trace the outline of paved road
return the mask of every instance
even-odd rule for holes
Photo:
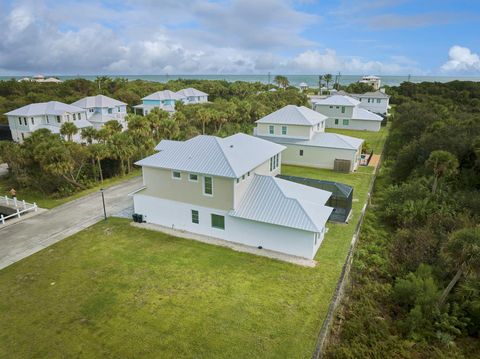
[[[16,224],[0,228],[0,269],[4,268],[65,238],[76,233],[89,226],[103,219],[103,207],[100,193],[94,193],[60,206],[46,212],[24,220]],[[126,195],[142,186],[142,179],[138,177],[105,190],[105,199],[108,216],[132,205],[132,198]]]

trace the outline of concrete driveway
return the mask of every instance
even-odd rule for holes
[[[101,194],[97,192],[60,206],[46,212],[24,220],[16,224],[0,228],[0,269],[4,268],[65,238],[72,235],[93,224],[103,220],[103,210]],[[142,186],[142,178],[138,177],[105,190],[105,199],[108,216],[132,205],[132,198],[127,195]]]

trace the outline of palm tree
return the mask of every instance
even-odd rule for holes
[[[103,172],[101,164],[101,160],[107,157],[108,157],[108,149],[106,145],[100,143],[94,144],[93,144],[87,147],[92,157],[97,163],[100,177],[100,180],[103,184]],[[96,179],[96,174],[95,176],[95,181]]]
[[[209,109],[205,108],[202,108],[198,110],[196,115],[199,122],[201,123],[202,127],[202,134],[205,134],[205,129],[207,124],[211,121],[212,117],[211,112]]]
[[[74,123],[70,122],[66,122],[62,124],[60,130],[60,134],[65,137],[66,136],[68,141],[72,141],[73,136],[78,133],[78,129],[76,125]]]
[[[274,79],[274,83],[275,83],[280,87],[284,89],[288,87],[289,85],[289,81],[287,77],[285,76],[280,75],[276,75]]]
[[[132,140],[130,136],[125,132],[114,134],[111,139],[109,145],[109,151],[113,157],[120,161],[121,174],[124,175],[126,174],[126,168],[125,164],[127,164],[127,172],[131,171],[130,170],[130,161],[136,150]]]
[[[110,120],[106,122],[103,127],[104,128],[108,131],[110,135],[112,135],[116,133],[122,132],[123,128],[121,124],[116,120]]]
[[[459,164],[456,156],[451,153],[447,151],[438,150],[430,153],[429,157],[425,163],[425,166],[432,171],[434,175],[434,179],[432,187],[432,194],[435,194],[438,184],[438,180],[442,177],[448,177],[454,175],[457,171]]]
[[[325,74],[323,77],[323,78],[326,83],[327,91],[329,88],[329,84],[332,80],[333,76],[330,74]]]
[[[91,145],[96,137],[97,135],[97,130],[93,127],[86,127],[82,129],[81,130],[81,135],[82,139],[86,140],[89,145]]]
[[[456,273],[440,297],[439,304],[443,305],[448,295],[458,281],[463,275],[468,275],[475,271],[477,275],[480,274],[480,227],[474,228],[465,228],[452,233],[444,248],[444,255],[449,263],[456,269]]]

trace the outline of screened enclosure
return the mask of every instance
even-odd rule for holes
[[[294,182],[327,191],[332,193],[332,195],[327,202],[326,205],[335,208],[329,218],[330,221],[339,222],[346,222],[351,211],[353,196],[353,187],[341,183],[308,178],[282,175],[278,175],[277,177]]]

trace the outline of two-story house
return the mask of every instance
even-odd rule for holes
[[[320,99],[313,101],[313,109],[327,117],[326,128],[333,128],[374,131],[377,132],[380,130],[383,119],[382,117],[361,107],[360,103],[357,99],[344,95],[333,95],[324,99]]]
[[[256,121],[257,126],[254,131],[255,136],[286,146],[285,150],[282,154],[282,164],[300,165],[310,167],[334,169],[336,160],[350,161],[350,171],[356,170],[359,164],[363,140],[334,133],[326,133],[325,129],[328,118],[324,115],[303,106],[288,105]]]
[[[376,90],[379,90],[381,86],[381,78],[373,75],[369,75],[367,76],[363,76],[361,80],[359,80],[359,83],[364,83],[369,85],[373,87],[375,91]]]
[[[389,102],[390,96],[385,93],[383,88],[381,90],[373,92],[368,92],[361,94],[350,94],[340,91],[336,94],[343,95],[347,95],[360,101],[359,106],[369,111],[382,116],[388,116]]]
[[[189,104],[204,103],[208,102],[208,94],[194,88],[188,88],[177,91],[176,93],[181,99],[182,103]]]
[[[56,101],[50,101],[50,102],[30,104],[4,114],[7,116],[12,137],[14,141],[22,143],[31,133],[39,129],[45,128],[56,134],[60,134],[60,129],[63,123],[67,122],[71,122],[75,124],[77,128],[81,129],[87,127],[93,126],[87,119],[86,111],[82,108],[66,104]],[[73,141],[78,142],[83,142],[79,133],[73,136]]]
[[[155,108],[159,108],[168,112],[173,113],[175,110],[175,101],[181,101],[182,99],[178,94],[172,91],[168,90],[164,90],[162,91],[158,91],[143,98],[142,99],[142,104],[134,106],[135,112],[138,108],[143,115],[147,115],[151,110]]]
[[[114,120],[120,123],[125,130],[127,126],[125,118],[127,114],[127,104],[104,95],[98,95],[96,96],[91,96],[85,97],[71,104],[72,105],[85,109],[88,121],[97,129],[99,129],[108,121]]]
[[[241,133],[225,138],[201,135],[183,142],[163,140],[156,148],[159,152],[135,163],[142,167],[144,187],[133,194],[135,213],[142,215],[144,221],[173,229],[190,232],[206,236],[312,259],[323,240],[327,220],[333,209],[325,205],[332,193],[277,178],[280,171],[283,146]]]

